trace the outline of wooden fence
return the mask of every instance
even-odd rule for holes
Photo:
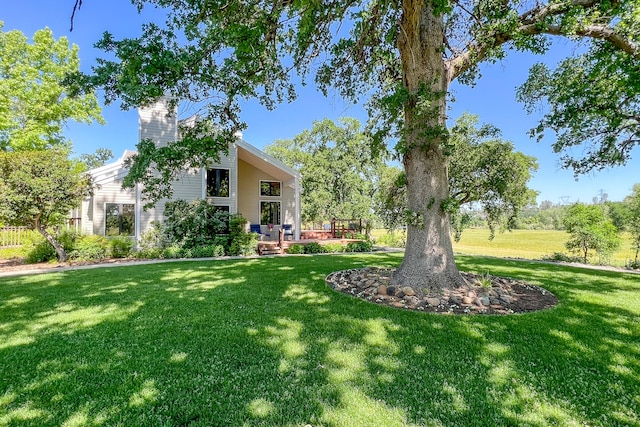
[[[17,247],[22,246],[28,238],[28,234],[36,232],[27,227],[15,226],[7,226],[3,227],[0,227],[0,248]],[[81,218],[69,218],[66,224],[61,226],[57,231],[64,229],[78,233],[81,233]]]
[[[15,227],[8,226],[0,228],[0,247],[17,247],[23,245],[23,240],[30,231],[27,227]]]

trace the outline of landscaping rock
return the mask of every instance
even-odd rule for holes
[[[472,284],[481,283],[479,279],[488,276],[479,276],[469,273],[461,273],[467,284],[454,289],[444,289],[436,295],[417,296],[414,287],[408,286],[399,289],[389,284],[394,269],[376,268],[365,268],[334,272],[326,278],[327,284],[336,290],[379,304],[383,304],[398,308],[417,310],[429,312],[464,314],[506,314],[527,312],[552,307],[558,302],[554,295],[542,288],[512,279],[490,276],[491,288]]]

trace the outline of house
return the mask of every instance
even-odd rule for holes
[[[223,210],[233,214],[238,213],[247,218],[250,224],[259,224],[262,232],[274,236],[283,225],[291,225],[294,238],[300,239],[300,204],[301,176],[299,172],[244,141],[240,134],[238,139],[230,146],[228,155],[222,154],[219,162],[202,169],[185,170],[181,178],[172,183],[174,200],[182,199],[188,201],[204,199]],[[164,206],[170,200],[160,200],[153,209],[144,210],[141,195],[142,188],[140,183],[132,190],[122,190],[122,182],[128,171],[124,161],[136,152],[126,151],[118,161],[89,171],[97,186],[92,197],[82,201],[81,218],[82,231],[87,234],[108,235],[130,235],[138,239],[151,225],[152,221],[163,221]],[[149,138],[161,145],[178,139],[178,122],[176,114],[169,114],[164,99],[154,105],[139,111],[139,140]],[[272,233],[268,231],[269,224],[273,226]]]

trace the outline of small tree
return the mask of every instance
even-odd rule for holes
[[[625,199],[625,202],[628,207],[629,213],[628,223],[627,229],[631,235],[632,243],[632,247],[635,253],[634,262],[634,266],[639,266],[638,256],[640,251],[640,184],[634,184],[632,194]]]
[[[571,235],[566,244],[567,249],[578,253],[582,256],[584,263],[588,263],[590,251],[594,250],[601,256],[608,256],[620,246],[620,239],[617,229],[613,224],[606,216],[601,205],[587,205],[580,203],[576,203],[568,208],[564,222],[567,232]]]
[[[63,247],[50,232],[48,228],[65,223],[69,210],[79,206],[83,197],[91,193],[90,179],[82,173],[84,165],[69,159],[67,150],[57,150],[0,152],[0,220],[9,224],[27,226],[39,232],[53,245],[61,262],[66,261],[67,255]]]

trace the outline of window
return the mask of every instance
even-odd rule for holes
[[[261,220],[260,224],[263,225],[273,224],[274,225],[280,225],[281,211],[281,202],[261,201],[260,204],[260,216]]]
[[[260,181],[260,196],[277,196],[275,197],[281,196],[281,183],[278,181]]]
[[[135,204],[128,204],[106,203],[105,228],[105,235],[110,236],[115,236],[120,235],[131,236],[135,235]]]
[[[229,169],[208,169],[207,172],[207,197],[229,197],[230,192],[229,179]]]

